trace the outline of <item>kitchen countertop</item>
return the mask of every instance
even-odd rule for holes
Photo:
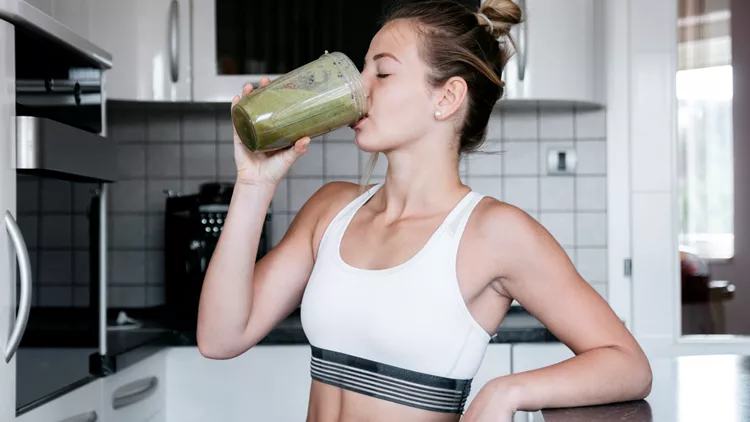
[[[114,328],[118,310],[112,310],[108,313],[109,327],[107,338],[107,353],[102,355],[97,352],[89,354],[88,372],[84,366],[78,377],[72,377],[70,385],[64,386],[32,402],[24,403],[17,411],[18,416],[58,397],[63,393],[99,377],[110,375],[135,364],[166,347],[197,347],[195,330],[174,328],[165,309],[158,307],[146,309],[126,309],[128,317],[138,321],[138,325],[125,325]],[[95,316],[85,309],[33,309],[20,347],[31,349],[87,349],[98,351],[98,337]],[[538,320],[519,307],[512,307],[490,343],[511,343],[554,342],[559,341]],[[280,345],[309,344],[302,328],[299,309],[279,323],[258,345]]]
[[[164,347],[173,346],[197,346],[195,330],[172,328],[165,309],[158,307],[146,309],[131,309],[125,310],[129,317],[140,322],[138,326],[124,326],[117,330],[112,328],[118,311],[113,310],[108,317],[111,321],[107,341],[108,349],[106,355],[92,354],[89,362],[92,375],[107,375],[137,362]],[[91,318],[90,314],[72,309],[62,309],[55,312],[32,312],[28,327],[22,343],[25,347],[98,347],[93,326],[87,323]],[[511,343],[554,342],[559,341],[539,321],[521,307],[511,307],[491,343]],[[309,343],[302,329],[299,308],[280,323],[264,338],[260,341],[258,345],[303,344]]]
[[[651,394],[644,400],[609,405],[563,409],[542,410],[543,422],[603,422],[618,421],[641,422],[729,422],[750,420],[750,357],[738,355],[702,355],[698,356],[664,357],[650,358],[654,378]]]

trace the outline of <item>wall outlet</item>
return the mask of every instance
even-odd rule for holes
[[[549,149],[547,152],[547,173],[550,175],[574,175],[576,167],[577,161],[575,150],[571,149]]]

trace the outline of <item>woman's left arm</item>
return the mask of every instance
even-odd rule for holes
[[[499,421],[505,418],[492,419],[496,412],[510,414],[518,410],[534,411],[545,408],[582,406],[640,399],[650,394],[652,375],[648,360],[640,346],[604,299],[581,277],[563,249],[547,230],[531,217],[514,207],[498,203],[485,215],[493,218],[482,218],[480,234],[494,257],[492,261],[497,267],[497,289],[503,294],[518,301],[523,307],[542,322],[554,335],[574,352],[575,357],[548,367],[494,379],[483,388],[472,403],[463,420],[470,421]]]

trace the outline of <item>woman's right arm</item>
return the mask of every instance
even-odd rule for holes
[[[206,357],[217,359],[226,359],[240,355],[256,344],[299,305],[314,264],[313,235],[319,217],[336,188],[328,185],[312,196],[297,215],[279,244],[256,263],[255,258],[264,219],[274,191],[273,187],[238,184],[235,188],[222,233],[210,262],[204,281],[200,299],[197,334],[199,351]]]
[[[329,189],[322,189],[311,198],[299,212],[285,235],[277,246],[256,263],[257,250],[266,214],[278,183],[297,159],[306,153],[310,138],[304,138],[296,142],[294,146],[281,151],[252,153],[243,145],[235,130],[234,137],[234,153],[237,170],[237,179],[223,229],[204,278],[198,310],[197,340],[200,352],[206,357],[224,359],[240,355],[254,345],[298,306],[314,263],[312,237],[319,217],[321,200]],[[242,90],[242,96],[250,95],[254,89],[248,83]],[[264,86],[270,82],[268,78],[263,78],[259,85]],[[241,99],[238,95],[232,102],[232,106]]]

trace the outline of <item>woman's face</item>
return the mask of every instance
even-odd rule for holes
[[[355,142],[359,148],[368,152],[385,152],[426,136],[436,127],[434,115],[439,98],[427,82],[428,67],[419,56],[419,39],[412,24],[403,20],[396,20],[388,23],[376,34],[371,43],[365,59],[365,66],[362,72],[363,83],[369,96],[369,112],[367,117],[353,127],[356,133]]]

